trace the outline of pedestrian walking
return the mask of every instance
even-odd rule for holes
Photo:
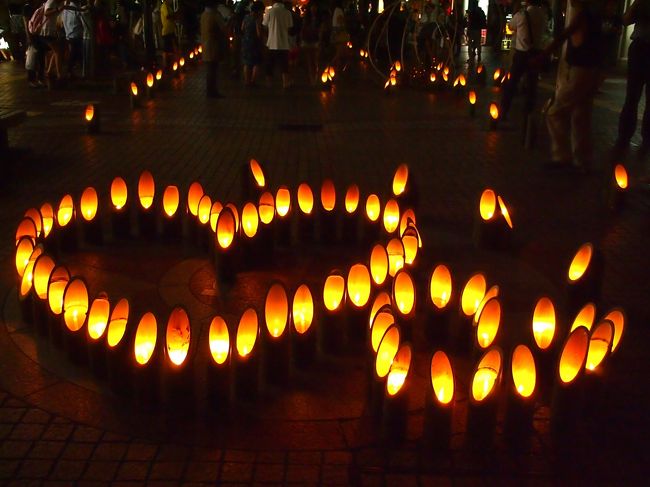
[[[253,86],[259,74],[259,67],[262,63],[263,33],[262,20],[264,9],[264,4],[260,1],[255,1],[251,6],[251,10],[249,14],[244,17],[241,26],[241,54],[243,69],[245,86]]]
[[[309,81],[313,85],[317,83],[319,78],[319,60],[321,49],[321,41],[324,29],[324,25],[319,15],[319,7],[315,0],[311,0],[307,6],[306,11],[301,30],[301,47],[304,53]]]
[[[204,0],[205,7],[200,20],[201,39],[203,47],[203,59],[206,71],[206,96],[210,98],[221,98],[224,96],[219,92],[218,85],[218,67],[219,63],[224,57],[227,44],[225,40],[226,23],[216,8],[217,3],[216,0]]]
[[[81,9],[76,0],[69,0],[66,4],[64,10],[61,15],[64,28],[66,41],[68,49],[68,57],[66,65],[66,75],[71,79],[74,75],[74,68],[79,60],[83,60],[83,39],[84,29],[82,21],[82,14]]]
[[[269,51],[267,69],[267,75],[270,84],[273,74],[274,68],[277,64],[281,69],[283,89],[291,86],[291,82],[288,69],[288,56],[290,47],[289,40],[289,30],[293,25],[292,13],[287,10],[282,2],[278,0],[273,5],[264,15],[263,20],[263,24],[268,30],[267,47]]]
[[[481,31],[487,27],[487,21],[485,13],[479,6],[477,0],[473,0],[468,11],[467,27],[468,45],[468,54],[471,60],[476,54],[478,63],[481,61],[482,48],[481,43]]]

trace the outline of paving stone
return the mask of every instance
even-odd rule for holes
[[[2,458],[0,461],[0,479],[8,479],[13,477],[20,464],[20,460],[10,459],[6,459]]]
[[[156,461],[158,462],[153,463],[151,471],[149,475],[149,479],[154,480],[162,480],[169,479],[176,480],[181,478],[185,466],[185,462]]]
[[[139,481],[143,481],[147,478],[150,466],[149,462],[140,462],[124,461],[120,466],[116,477],[118,480]]]
[[[175,445],[161,444],[157,456],[157,460],[162,461],[176,461],[176,462],[185,460],[189,457],[190,451],[188,447],[181,445]]]
[[[287,457],[287,453],[283,451],[262,451],[258,453],[256,460],[257,463],[271,463],[280,464],[278,463],[284,464]]]
[[[83,476],[83,480],[104,481],[111,481],[114,477],[120,464],[116,461],[91,461]]]
[[[54,480],[75,481],[80,479],[86,467],[86,461],[70,460],[66,460],[62,459],[57,461],[50,475],[50,479]]]
[[[102,431],[95,428],[84,426],[77,426],[74,431],[72,438],[74,441],[83,442],[96,442],[100,439],[102,435]]]
[[[72,433],[74,426],[68,422],[64,424],[50,424],[42,435],[42,439],[47,440],[53,440],[64,441],[68,439]]]
[[[255,460],[255,451],[231,450],[226,450],[224,454],[224,461],[226,462],[249,463]]]
[[[324,459],[323,463],[327,464],[340,465],[347,465],[351,463],[352,459],[352,453],[345,451],[324,451]]]
[[[220,482],[251,482],[253,475],[253,465],[250,463],[239,463],[223,462],[220,475]]]
[[[31,423],[46,424],[50,422],[52,415],[40,409],[30,408],[26,413],[21,420],[24,423]]]
[[[29,458],[42,459],[52,459],[58,457],[63,450],[66,444],[64,442],[52,441],[48,441],[42,440],[36,442],[32,448],[29,453]]]
[[[349,485],[350,480],[349,475],[348,469],[346,466],[334,465],[323,465],[321,473],[321,483],[324,485]]]
[[[387,474],[385,478],[385,483],[386,487],[418,487],[418,480],[416,475],[391,474]]]
[[[14,426],[12,423],[2,423],[4,424],[0,424],[0,439],[4,440],[3,439],[7,438],[10,434]]]
[[[102,438],[103,443],[104,442],[126,442],[130,439],[127,436],[110,432],[105,432]]]
[[[16,423],[20,421],[20,420],[26,412],[26,408],[18,407],[4,407],[4,406],[0,408],[0,423]]]
[[[102,442],[97,445],[94,451],[93,456],[93,460],[121,460],[124,456],[127,450],[128,445],[125,443],[106,443]]]
[[[322,461],[322,456],[321,452],[309,452],[293,451],[289,452],[288,459],[288,464],[300,464],[319,465]]]
[[[188,466],[183,479],[186,482],[216,482],[219,475],[220,464],[216,462],[191,462]]]
[[[17,473],[17,477],[23,479],[45,479],[51,470],[55,462],[53,460],[45,459],[25,459]]]
[[[191,452],[189,456],[193,461],[206,462],[210,463],[213,462],[218,462],[222,460],[223,450],[216,448],[194,448]]]
[[[320,471],[320,467],[315,465],[295,465],[289,464],[287,470],[286,481],[293,483],[316,483],[319,481]]]
[[[45,430],[45,426],[41,424],[21,424],[16,424],[10,436],[11,439],[20,440],[29,440],[33,441],[39,439],[44,431]]]
[[[255,467],[255,471],[254,480],[257,482],[269,482],[282,483],[285,473],[285,466],[282,464],[268,464],[258,463]]]
[[[94,450],[96,445],[93,443],[80,443],[72,442],[67,444],[61,456],[64,459],[85,460],[90,458]]]
[[[142,461],[147,460],[151,460],[155,457],[158,450],[158,445],[154,444],[146,443],[133,443],[129,445],[125,458],[128,460],[138,460]]]
[[[25,456],[34,443],[30,441],[4,440],[0,445],[0,459],[15,458],[21,458]]]

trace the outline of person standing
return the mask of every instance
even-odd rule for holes
[[[335,68],[337,73],[341,71],[341,65],[347,56],[347,43],[350,39],[349,33],[347,31],[345,23],[345,17],[343,9],[343,4],[342,0],[334,0],[334,9],[332,15],[331,24],[332,28],[331,33],[331,43],[335,50],[334,56],[330,64]]]
[[[283,88],[287,88],[291,86],[288,68],[288,55],[290,47],[289,40],[289,30],[293,25],[293,20],[291,14],[280,0],[276,0],[272,7],[264,14],[263,24],[268,30],[267,47],[269,51],[267,70],[267,75],[270,84],[273,73],[275,64],[279,65],[282,73],[282,80]]]
[[[44,6],[44,12],[45,20],[41,30],[40,35],[50,51],[50,58],[47,64],[45,74],[50,82],[54,77],[52,74],[52,68],[54,68],[56,81],[61,80],[61,68],[62,52],[59,38],[59,34],[57,24],[57,20],[63,9],[62,0],[47,0]]]
[[[511,77],[504,87],[501,103],[501,117],[506,118],[518,86],[522,77],[526,76],[526,91],[525,114],[531,113],[535,105],[539,73],[537,67],[529,62],[535,57],[541,53],[544,47],[544,39],[546,38],[547,22],[546,14],[539,0],[529,0],[528,6],[522,4],[522,8],[512,17],[508,24],[515,35],[515,49],[510,70]]]
[[[264,9],[264,4],[260,1],[256,1],[252,4],[250,13],[243,19],[241,27],[241,52],[245,86],[253,86],[258,76],[259,66],[262,61],[262,51],[263,43],[262,38],[263,34],[262,21],[262,17]]]
[[[176,26],[175,21],[176,15],[172,7],[170,0],[163,0],[160,10],[161,28],[161,35],[163,43],[163,67],[167,67],[171,58],[174,56],[177,50],[176,33]]]
[[[625,151],[629,146],[630,141],[636,130],[638,105],[644,88],[646,92],[644,114],[641,127],[642,143],[638,154],[644,156],[650,148],[650,4],[650,0],[635,0],[622,17],[624,25],[634,25],[634,30],[631,36],[632,41],[628,51],[627,74],[628,75],[625,101],[620,116],[619,122],[618,137],[615,147],[618,151]]]
[[[471,60],[477,54],[477,62],[481,62],[481,53],[482,49],[481,42],[481,31],[486,28],[487,24],[485,13],[479,6],[477,0],[473,0],[468,11],[467,27],[468,37],[468,53]]]
[[[223,98],[218,88],[218,67],[219,61],[224,57],[225,43],[225,34],[226,24],[216,8],[216,0],[205,0],[205,9],[201,16],[200,22],[201,40],[203,48],[203,61],[206,67],[206,96],[210,98]]]
[[[315,85],[319,80],[319,72],[320,43],[324,26],[319,15],[319,10],[318,5],[315,0],[311,0],[307,6],[306,11],[301,30],[301,46],[306,58],[306,65],[310,84]]]
[[[70,0],[66,5],[65,9],[62,14],[62,20],[64,28],[66,40],[68,47],[68,60],[66,68],[66,73],[69,78],[74,77],[74,68],[77,62],[82,59],[83,47],[83,37],[84,29],[81,17],[81,9],[75,0]]]

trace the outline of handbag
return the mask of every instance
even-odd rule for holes
[[[37,68],[37,57],[38,51],[34,46],[30,45],[26,50],[25,61],[25,69],[28,71],[35,71]]]

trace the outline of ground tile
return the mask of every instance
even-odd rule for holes
[[[109,481],[113,479],[120,463],[116,461],[91,461],[82,478],[86,480]]]

